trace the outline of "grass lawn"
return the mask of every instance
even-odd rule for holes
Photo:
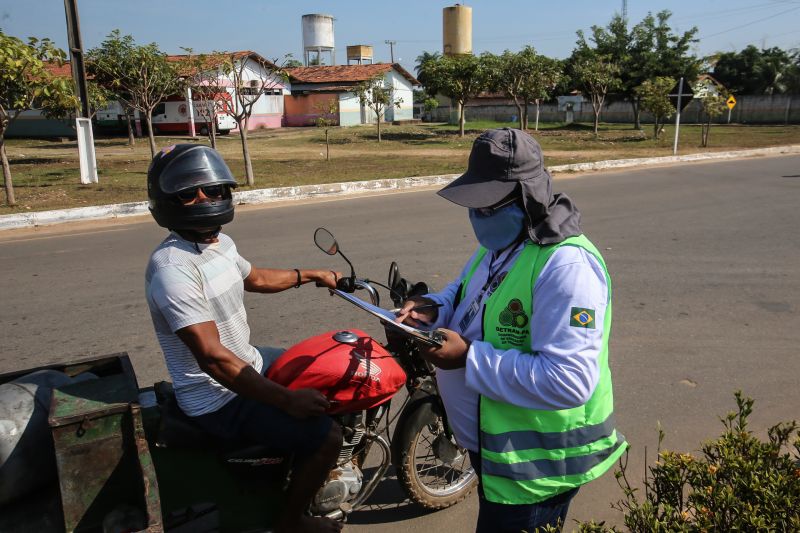
[[[249,138],[257,188],[387,178],[457,173],[464,170],[473,139],[486,129],[514,124],[481,121],[467,124],[465,138],[459,138],[457,126],[424,124],[382,127],[383,140],[379,145],[374,125],[331,129],[331,161],[325,161],[324,132],[316,128],[288,128],[253,132]],[[6,207],[3,193],[0,214],[146,200],[146,173],[150,158],[147,139],[138,139],[134,147],[127,146],[125,138],[103,138],[95,140],[100,184],[80,185],[76,141],[9,139],[6,143],[18,206]],[[581,124],[568,126],[550,123],[542,124],[538,132],[531,132],[543,146],[547,165],[648,156],[671,155],[673,129],[668,125],[664,138],[658,143],[650,139],[651,128],[636,132],[627,124],[602,124],[599,137],[595,139],[590,125]],[[700,126],[686,125],[681,127],[680,154],[800,143],[800,126],[712,126],[709,148],[700,148]],[[237,135],[219,136],[218,147],[238,179],[244,182],[244,168],[240,140]],[[159,148],[180,142],[208,142],[204,139],[156,137]]]

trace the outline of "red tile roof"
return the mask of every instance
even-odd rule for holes
[[[418,81],[409,73],[398,64],[378,63],[374,64],[296,67],[286,69],[291,81],[299,83],[359,83],[383,74],[393,69],[397,71],[414,85],[419,85]]]
[[[49,62],[45,64],[45,68],[50,72],[50,74],[56,77],[63,77],[72,78],[72,73],[70,61],[66,61],[60,65],[54,62]]]

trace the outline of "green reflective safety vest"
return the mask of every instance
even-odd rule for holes
[[[615,430],[611,376],[608,364],[608,342],[612,320],[611,281],[604,260],[596,248],[583,234],[553,245],[541,246],[528,241],[507,275],[485,303],[483,319],[484,340],[499,349],[517,349],[523,352],[530,352],[532,306],[531,295],[536,281],[551,255],[562,246],[576,246],[584,249],[597,259],[605,272],[608,289],[608,304],[604,316],[602,348],[599,357],[599,379],[591,398],[582,406],[560,410],[531,409],[493,400],[481,394],[479,413],[482,483],[485,496],[489,501],[506,504],[528,504],[540,502],[593,480],[610,469],[627,448],[624,436]],[[463,282],[460,295],[462,300],[470,280],[487,251],[481,247]],[[562,318],[586,325],[591,315]]]

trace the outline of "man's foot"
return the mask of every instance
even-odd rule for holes
[[[341,531],[343,527],[342,523],[328,518],[320,517],[303,516],[293,521],[285,520],[275,526],[274,533],[337,533]]]

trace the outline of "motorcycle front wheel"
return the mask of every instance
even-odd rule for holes
[[[394,444],[400,447],[399,462],[396,466],[398,479],[411,500],[428,509],[445,509],[465,499],[477,485],[477,476],[471,465],[467,451],[457,446],[452,440],[447,438],[442,417],[437,413],[433,403],[425,401],[420,403],[408,417],[402,430],[395,438],[400,440]]]

